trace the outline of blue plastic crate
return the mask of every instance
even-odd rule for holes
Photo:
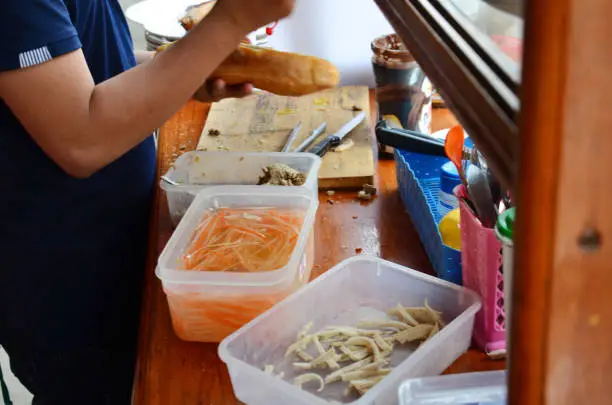
[[[461,252],[444,245],[438,229],[438,224],[441,219],[437,209],[438,199],[438,193],[440,186],[440,169],[443,164],[448,162],[448,158],[401,151],[396,149],[395,157],[398,185],[401,197],[415,227],[427,254],[438,277],[457,284],[461,284],[462,277],[461,266]]]

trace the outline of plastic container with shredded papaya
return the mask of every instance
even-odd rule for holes
[[[218,342],[308,282],[314,260],[314,240],[313,227],[318,201],[312,193],[305,189],[268,186],[210,187],[199,194],[174,233],[160,257],[156,274],[160,278],[168,300],[173,325],[176,333],[182,340],[204,342]]]

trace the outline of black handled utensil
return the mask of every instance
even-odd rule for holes
[[[366,117],[366,112],[362,111],[352,119],[348,122],[339,130],[334,134],[326,137],[320,142],[311,148],[308,152],[322,157],[332,148],[340,145],[340,144],[344,138],[364,121]]]
[[[375,131],[378,143],[395,148],[411,152],[436,156],[447,157],[445,149],[445,141],[434,138],[429,135],[409,130],[391,127],[386,120],[382,119],[377,123]],[[469,157],[471,150],[470,148],[464,147],[463,155],[465,159]]]

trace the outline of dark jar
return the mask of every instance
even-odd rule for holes
[[[404,44],[396,34],[377,37],[371,44],[373,55],[372,61],[376,83],[376,97],[379,107],[379,113],[381,117],[392,115],[396,117],[405,129],[416,131],[426,134],[431,134],[432,99],[433,86]]]

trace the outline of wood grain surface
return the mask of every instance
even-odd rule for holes
[[[165,196],[158,190],[151,231],[150,256],[142,317],[139,360],[137,366],[133,403],[137,405],[229,405],[240,404],[234,395],[226,367],[217,357],[217,344],[186,343],[178,339],[172,330],[167,303],[159,281],[154,277],[154,268],[158,255],[169,239],[172,230]],[[431,274],[432,269],[409,217],[405,212],[397,188],[394,161],[380,160],[377,166],[377,185],[380,196],[367,205],[356,201],[354,192],[340,192],[331,197],[321,192],[316,224],[317,235],[315,267],[313,271],[313,278],[318,276],[342,260],[357,254],[374,255]],[[161,129],[159,144],[158,171],[163,174],[179,154],[195,148],[210,106],[191,101]],[[503,369],[506,362],[489,360],[482,352],[471,350],[449,367],[449,373]],[[456,123],[454,117],[446,110],[435,109],[434,114],[434,130],[446,128]]]

